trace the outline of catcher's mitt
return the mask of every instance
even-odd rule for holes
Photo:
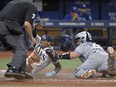
[[[107,47],[109,48],[107,50],[109,54],[108,65],[108,74],[112,76],[116,75],[116,54],[115,50],[111,47]]]
[[[46,52],[53,62],[56,62],[59,58],[59,54],[53,50],[51,49],[47,49]]]
[[[29,74],[31,72],[32,68],[31,64],[40,62],[40,56],[38,54],[38,49],[34,49],[34,51],[27,57],[26,62],[26,70]]]

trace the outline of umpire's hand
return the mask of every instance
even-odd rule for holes
[[[38,30],[43,29],[43,26],[40,24],[36,24],[34,28],[34,29]]]
[[[36,45],[36,41],[34,37],[31,38],[31,40],[34,47]]]

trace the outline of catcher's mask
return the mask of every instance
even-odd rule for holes
[[[75,35],[74,42],[76,45],[79,45],[86,42],[92,42],[92,36],[89,32],[85,31],[83,31]]]

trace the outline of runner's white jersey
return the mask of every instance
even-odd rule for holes
[[[40,42],[41,40],[41,38],[38,34],[35,39],[36,39],[36,44],[35,49],[37,49],[38,54],[40,57],[41,58],[39,63],[33,63],[32,66],[33,67],[32,74],[33,76],[35,74],[50,64],[52,61],[51,59],[46,52],[46,49],[52,49],[53,51],[53,47],[52,46],[44,48],[41,48]]]
[[[41,58],[43,61],[49,58],[51,61],[51,57],[50,59],[47,53],[46,54],[46,49],[52,49],[53,51],[53,46],[48,47],[44,48],[41,48],[40,42],[41,40],[41,38],[38,34],[35,39],[36,39],[36,44],[35,49],[38,49],[38,54]]]
[[[105,52],[106,53],[104,49],[99,45],[95,43],[90,42],[86,42],[81,44],[77,47],[76,46],[75,52],[77,52],[85,58],[84,60],[85,60],[89,57],[90,57],[91,54],[92,56],[92,53],[101,52]]]

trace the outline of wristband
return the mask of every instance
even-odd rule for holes
[[[65,53],[67,54],[62,54],[60,58],[63,59],[72,59],[70,57],[70,53]]]

